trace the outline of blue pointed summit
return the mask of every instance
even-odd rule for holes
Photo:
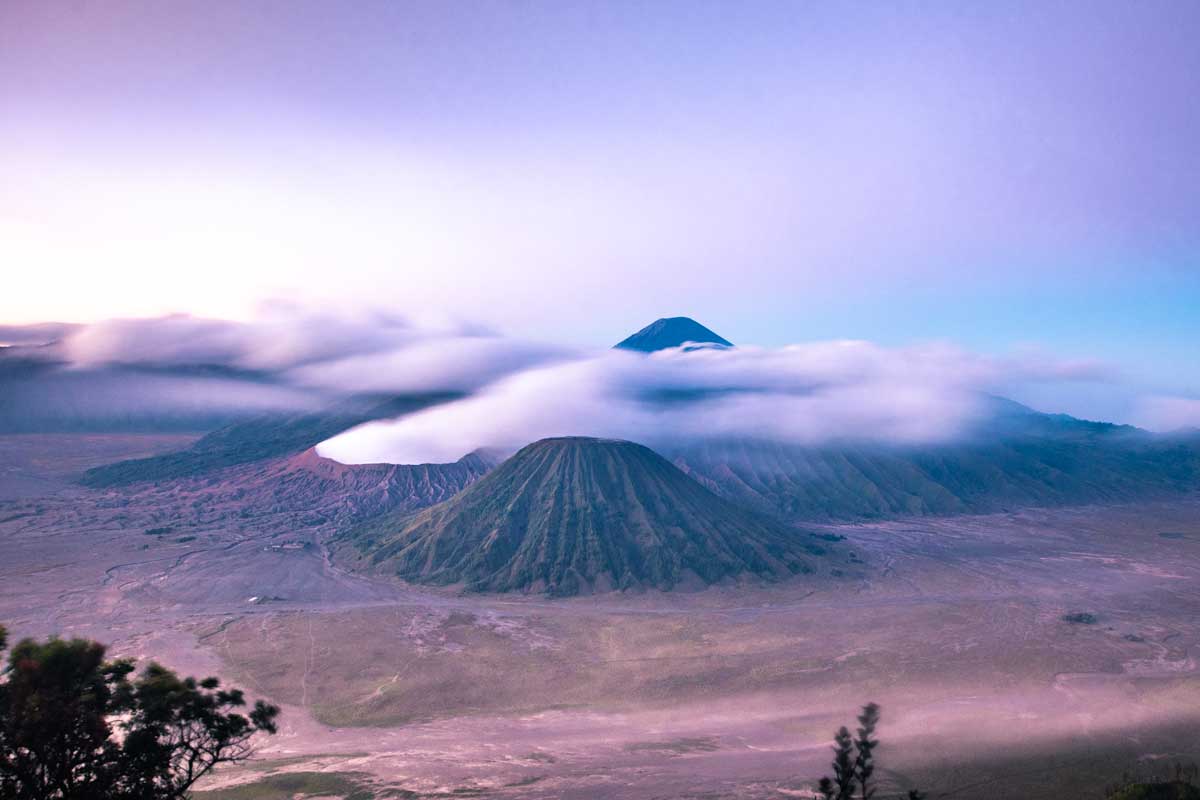
[[[672,317],[659,319],[617,344],[614,348],[646,352],[653,352],[664,349],[678,347],[687,343],[713,344],[732,348],[732,343],[689,317]]]

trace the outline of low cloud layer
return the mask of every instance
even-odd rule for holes
[[[42,346],[62,339],[80,326],[61,323],[48,322],[25,325],[0,325],[0,347],[15,346]]]
[[[168,367],[176,366],[217,365],[237,369],[281,374],[319,364],[346,364],[347,360],[382,354],[390,354],[420,346],[473,339],[503,341],[484,330],[460,322],[419,323],[400,316],[378,312],[363,313],[354,316],[306,312],[288,307],[270,308],[256,320],[245,322],[176,315],[154,318],[108,320],[76,328],[62,338],[59,350],[64,359],[77,366],[96,366],[116,363]],[[345,366],[339,374],[356,382],[354,371]],[[363,362],[363,368],[369,370],[371,362]],[[316,380],[323,385],[330,381]]]
[[[270,376],[284,383],[352,393],[466,390],[477,388],[504,373],[567,354],[560,348],[503,338],[478,326],[452,321],[420,321],[378,312],[353,315],[309,313],[281,306],[247,322],[175,315],[153,318],[112,319],[84,325],[44,324],[0,327],[0,342],[38,347],[37,351],[22,349],[22,356],[60,362],[77,370],[117,366],[161,369],[215,367]]]
[[[1173,396],[1154,395],[1143,398],[1137,403],[1135,423],[1152,430],[1168,432],[1195,429],[1200,430],[1200,398]]]
[[[1106,372],[1097,364],[1060,362],[1038,355],[1007,359],[986,358],[944,345],[912,348],[886,348],[862,341],[833,341],[771,349],[751,347],[663,351],[649,356],[609,350],[512,374],[472,396],[396,420],[366,424],[323,443],[318,450],[325,456],[349,463],[385,461],[407,463],[452,461],[477,448],[512,449],[547,436],[584,435],[630,439],[654,445],[723,437],[766,438],[806,444],[845,440],[910,443],[940,442],[959,436],[984,412],[984,394],[1018,382],[1095,379]]]
[[[508,338],[462,322],[417,320],[386,313],[333,314],[276,306],[249,323],[180,316],[114,320],[85,325],[4,329],[10,341],[30,345],[3,350],[53,364],[34,378],[8,375],[30,401],[12,408],[11,417],[66,385],[82,407],[62,414],[102,413],[150,416],[163,411],[200,417],[206,409],[221,413],[318,409],[345,395],[459,393],[464,397],[399,419],[366,424],[321,444],[320,453],[342,462],[450,462],[480,447],[510,450],[547,436],[584,435],[631,439],[655,446],[723,437],[762,438],[807,444],[849,440],[891,443],[934,443],[962,436],[986,411],[986,393],[1007,395],[1014,387],[1112,379],[1102,364],[1067,362],[1034,351],[1003,358],[982,356],[945,344],[890,348],[863,341],[824,341],[773,348],[749,346],[667,350],[649,355],[607,349],[582,351]],[[1160,421],[1194,419],[1195,407],[1161,398],[1146,414]]]
[[[177,315],[155,318],[112,319],[85,325],[50,324],[0,327],[0,341],[13,346],[0,349],[0,380],[8,397],[0,406],[0,427],[30,425],[48,403],[57,409],[55,420],[119,418],[135,425],[137,419],[156,420],[164,414],[198,423],[224,416],[275,411],[316,410],[346,395],[371,394],[387,395],[475,391],[503,375],[567,355],[562,349],[504,338],[479,327],[455,321],[415,319],[384,313],[335,314],[275,305],[250,322]]]

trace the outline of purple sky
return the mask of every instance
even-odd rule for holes
[[[0,293],[0,321],[75,320],[176,311],[242,318],[265,298],[448,314],[489,323],[517,335],[589,343],[613,342],[659,315],[690,314],[736,342],[778,343],[833,337],[867,338],[890,345],[944,338],[987,353],[1036,345],[1066,357],[1110,359],[1141,392],[1200,397],[1200,3],[612,3],[56,2],[8,0],[0,4],[0,252],[7,292]],[[1077,388],[1055,401],[1117,417],[1122,400]]]

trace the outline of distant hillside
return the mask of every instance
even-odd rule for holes
[[[413,582],[462,585],[470,590],[540,592],[558,595],[631,588],[671,589],[681,585],[701,585],[745,575],[773,579],[813,571],[823,550],[817,538],[738,507],[714,495],[650,449],[629,442],[563,437],[533,443],[452,499],[411,515],[386,515],[338,535],[332,546],[338,559],[357,567],[392,574]]]
[[[731,347],[732,343],[687,316],[659,319],[615,345],[615,349],[624,349],[645,352],[653,352],[664,349],[678,347],[687,343],[712,344]]]
[[[787,521],[839,520],[898,516],[993,512],[1032,506],[1053,506],[1134,500],[1174,492],[1200,491],[1200,437],[1161,437],[1134,428],[1040,413],[1002,400],[996,415],[965,441],[934,446],[909,447],[845,444],[815,448],[776,442],[736,441],[696,443],[669,450],[668,455],[687,473],[723,497]]]
[[[448,499],[484,475],[496,465],[497,460],[483,452],[472,453],[453,463],[406,465],[380,464],[345,465],[322,457],[310,449],[296,455],[250,463],[175,481],[165,491],[203,494],[207,506],[226,506],[233,513],[250,515],[304,512],[310,524],[349,524],[393,511],[414,511]]]
[[[945,444],[911,447],[843,443],[814,447],[767,441],[698,441],[659,448],[669,460],[709,490],[739,505],[790,522],[874,519],[898,516],[993,512],[1032,506],[1054,506],[1135,500],[1177,492],[1200,491],[1200,435],[1157,436],[1132,427],[1039,413],[1010,401],[993,397],[991,415],[964,440]],[[441,395],[382,400],[357,398],[317,413],[264,415],[215,430],[182,451],[94,468],[85,475],[84,484],[100,488],[201,476],[233,466],[295,456],[335,434],[368,420],[395,416],[450,399]],[[365,483],[326,484],[327,492],[369,492]],[[388,505],[363,500],[359,517],[373,507],[384,512]],[[447,497],[434,491],[428,495],[425,505]]]
[[[186,450],[140,459],[119,462],[88,470],[83,479],[84,485],[98,488],[124,485],[145,481],[168,480],[194,476],[236,465],[300,453],[345,430],[367,421],[401,415],[451,399],[455,396],[441,394],[403,397],[389,399],[353,398],[319,412],[295,414],[267,414],[223,427],[204,436]]]

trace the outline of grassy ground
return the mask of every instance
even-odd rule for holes
[[[225,789],[193,793],[196,800],[292,800],[296,798],[338,798],[342,800],[370,800],[377,795],[363,783],[364,774],[356,773],[288,772],[268,776],[256,781]]]

